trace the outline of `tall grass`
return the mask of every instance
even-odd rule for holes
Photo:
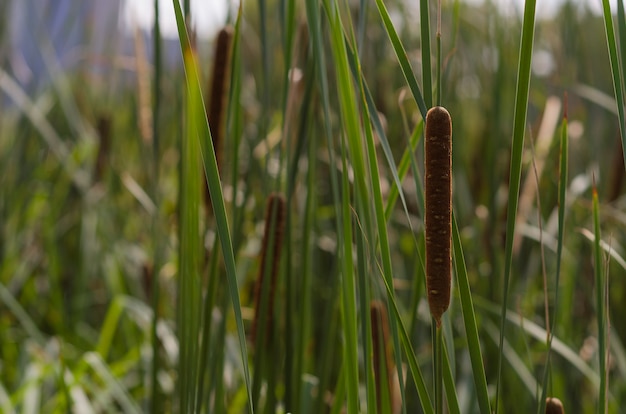
[[[617,142],[623,142],[623,67],[624,7],[619,1],[616,32],[607,2],[600,17],[566,3],[553,21],[536,20],[534,0],[527,1],[521,16],[500,14],[492,5],[384,2],[260,0],[244,3],[229,13],[233,44],[223,64],[203,55],[205,39],[192,42],[193,22],[188,3],[174,2],[181,58],[174,70],[164,63],[159,24],[155,23],[152,62],[152,141],[139,139],[138,112],[147,106],[128,91],[99,106],[96,80],[79,74],[61,97],[55,89],[28,97],[10,70],[0,70],[0,89],[11,102],[0,118],[0,216],[0,411],[5,412],[123,412],[472,413],[545,411],[558,398],[567,412],[619,412],[626,397],[625,330],[618,322],[624,306],[624,199],[619,196],[624,165],[608,162]],[[428,312],[424,216],[430,203],[424,192],[424,119],[435,103],[448,108],[453,124],[451,247],[452,287],[449,308],[435,321]],[[569,90],[561,129],[542,133],[560,137],[540,155],[544,173],[533,176],[533,143],[542,113]],[[521,178],[537,183],[537,196],[518,214]],[[75,136],[100,118],[110,122],[82,140]],[[228,72],[223,85],[205,88],[212,73]],[[207,117],[204,98],[213,92],[215,105]],[[596,45],[607,40],[608,54]],[[438,21],[434,40],[430,21]],[[201,203],[206,188],[211,202]]]

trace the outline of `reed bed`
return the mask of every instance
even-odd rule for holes
[[[190,3],[173,1],[181,58],[174,66],[165,63],[158,22],[151,45],[136,37],[136,86],[103,95],[101,86],[90,75],[64,73],[49,89],[30,97],[10,69],[0,69],[0,90],[6,99],[0,120],[0,296],[0,408],[1,412],[352,413],[563,413],[620,413],[626,399],[626,332],[618,317],[624,313],[626,220],[624,213],[624,52],[626,19],[622,0],[614,11],[605,0],[601,16],[567,1],[551,19],[538,18],[535,0],[508,15],[491,4],[381,1],[261,1],[232,5],[214,40],[196,37]]]

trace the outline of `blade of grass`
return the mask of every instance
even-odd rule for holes
[[[180,385],[180,405],[182,413],[191,413],[196,411],[195,398],[197,387],[198,338],[200,325],[201,305],[200,280],[199,276],[201,243],[199,225],[200,191],[201,187],[199,174],[200,166],[198,125],[200,121],[197,110],[202,101],[200,89],[187,89],[186,98],[186,121],[182,138],[181,169],[181,183],[179,213],[180,217],[179,238],[179,265],[178,306],[180,319],[178,323],[181,352],[179,365]],[[195,54],[190,48],[184,54],[185,67],[196,67]]]
[[[459,294],[461,301],[462,312],[468,345],[473,374],[474,383],[481,414],[490,414],[491,411],[484,367],[473,302],[461,241],[460,235],[454,212],[453,213],[453,230],[452,234],[453,240],[453,252],[454,266],[456,274]]]
[[[536,0],[529,0],[525,2],[518,67],[518,75],[516,88],[512,148],[508,198],[504,281],[503,285],[501,315],[500,338],[500,349],[502,350],[505,332],[505,324],[508,300],[508,289],[511,276],[514,237],[522,167],[522,156],[525,131],[531,70],[531,61],[534,38]],[[498,356],[497,380],[495,406],[495,412],[498,413],[498,407],[501,384],[501,372],[503,352],[501,351]]]
[[[423,131],[424,123],[421,119],[414,129],[409,139],[409,144],[404,152],[397,169],[397,173],[399,181],[403,181],[411,165],[411,154],[420,142]],[[391,188],[387,197],[387,204],[385,208],[385,216],[387,220],[389,220],[393,211],[393,208],[400,192],[398,185],[394,180],[393,186]],[[420,200],[420,205],[423,205],[423,200]],[[418,193],[418,197],[423,196]]]
[[[358,362],[357,358],[358,352],[357,323],[355,294],[356,290],[353,261],[351,236],[352,232],[348,174],[346,156],[342,154],[342,164],[343,168],[342,181],[342,209],[343,239],[338,240],[343,249],[342,253],[341,298],[340,302],[344,340],[343,347],[343,356],[345,367],[345,391],[347,395],[347,406],[348,412],[359,412],[358,390],[359,386],[358,371]]]
[[[247,389],[249,410],[253,412],[252,400],[246,343],[236,273],[236,269],[234,256],[222,190],[213,147],[208,143],[212,142],[202,98],[198,100],[199,108],[188,108],[188,110],[200,111],[203,120],[198,125],[201,136],[209,137],[209,140],[200,140],[202,158],[216,219],[219,237],[222,247],[226,269],[228,285],[234,312],[244,373],[243,373]],[[188,53],[191,49],[180,7],[177,1],[173,0],[182,54]],[[187,92],[194,90],[201,97],[201,88],[197,68],[186,61],[185,69]]]
[[[352,248],[352,210],[350,198],[350,185],[348,175],[348,156],[352,165],[355,184],[354,193],[357,208],[368,204],[358,202],[367,198],[368,192],[365,179],[365,168],[362,148],[358,141],[361,135],[359,125],[358,113],[356,108],[354,88],[350,78],[350,74],[346,56],[347,52],[345,44],[338,2],[324,1],[324,7],[328,18],[333,59],[336,69],[336,80],[343,132],[341,142],[342,184],[341,211],[341,220],[343,227],[343,236],[338,238],[338,242],[342,249],[341,261],[342,265],[341,286],[341,309],[344,340],[343,357],[344,355],[347,402],[347,412],[358,412],[359,408],[358,390],[359,386],[358,363],[357,306],[355,298],[356,290]],[[364,221],[365,233],[371,228],[370,217],[367,210],[359,211],[358,218]]]
[[[552,340],[555,334],[556,327],[559,298],[559,292],[564,236],[564,229],[566,198],[568,178],[568,133],[567,110],[567,95],[564,101],[565,110],[561,127],[559,162],[558,206],[558,225],[557,246],[555,279],[554,302],[554,307],[551,326],[552,328],[548,340],[548,349],[542,384],[543,390],[539,401],[537,414],[542,414],[545,410],[545,403],[547,395],[548,385],[548,380],[551,368]]]
[[[623,154],[626,161],[626,118],[624,106],[624,79],[622,71],[620,69],[618,53],[615,34],[609,0],[602,0],[602,5],[606,38],[608,50],[615,97],[617,106],[617,112],[619,121],[619,125]],[[625,20],[621,17],[618,22],[620,33],[620,39],[626,36]],[[623,9],[623,5],[620,7]]]
[[[388,12],[384,4],[383,0],[376,0],[376,4],[387,33],[394,49],[394,51],[399,62],[404,76],[407,82],[415,100],[420,110],[422,116],[425,120],[427,110],[430,105],[427,107],[419,87],[416,80],[405,50],[396,32]]]
[[[379,378],[375,378],[376,372],[374,367],[376,363],[372,359],[377,357],[374,351],[374,344],[372,338],[372,320],[370,311],[371,295],[371,290],[368,278],[369,272],[366,261],[367,255],[366,250],[365,235],[360,227],[355,235],[356,239],[358,274],[359,292],[359,310],[361,317],[361,340],[365,357],[363,362],[366,382],[366,396],[367,406],[366,406],[368,413],[381,408],[380,394],[376,392],[378,384],[374,383]]]
[[[433,91],[432,84],[431,48],[430,33],[429,2],[428,0],[420,0],[420,22],[421,44],[422,68],[422,74],[424,93],[424,100],[427,108],[433,107],[433,99],[432,95]]]

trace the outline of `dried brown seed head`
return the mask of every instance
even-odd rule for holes
[[[450,300],[451,276],[451,220],[452,206],[451,202],[452,154],[452,126],[450,114],[444,107],[433,107],[428,112],[426,118],[425,149],[425,210],[426,260],[427,293],[431,314],[439,327],[442,314],[447,310]]]

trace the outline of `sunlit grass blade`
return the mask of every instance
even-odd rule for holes
[[[453,227],[452,235],[453,239],[453,257],[458,289],[460,297],[463,317],[473,374],[474,383],[481,414],[490,414],[491,410],[484,366],[473,303],[472,294],[469,283],[461,241],[460,235],[456,219],[453,212],[453,219],[452,223]]]
[[[383,0],[376,0],[376,4],[380,15],[393,47],[404,76],[407,82],[415,100],[420,110],[422,117],[425,118],[428,108],[417,82],[404,47],[397,34]]]
[[[124,387],[115,377],[107,365],[97,353],[90,352],[90,353],[85,354],[83,358],[86,364],[92,368],[101,378],[106,388],[110,391],[125,413],[136,413],[138,414],[142,412],[140,408],[128,393]]]
[[[514,119],[509,182],[505,253],[505,264],[501,311],[500,344],[500,350],[504,342],[506,313],[508,308],[508,289],[510,280],[513,255],[513,246],[522,167],[523,144],[526,127],[526,121],[531,71],[531,62],[534,38],[536,0],[529,0],[525,2],[518,66],[518,73],[515,100]],[[495,412],[498,413],[498,406],[501,383],[501,371],[503,354],[501,350],[498,357],[497,380],[495,406]]]
[[[180,381],[179,386],[181,412],[186,413],[196,412],[195,399],[197,383],[199,325],[201,312],[200,275],[200,260],[201,244],[199,223],[200,193],[200,167],[198,126],[200,122],[197,109],[203,105],[199,89],[188,89],[186,95],[185,131],[182,135],[181,156],[181,184],[179,212],[180,222],[179,233],[180,259],[178,281],[178,322],[179,340],[181,352],[179,366]],[[184,52],[184,66],[196,68],[195,55],[190,48]]]
[[[592,191],[592,209],[594,229],[594,244],[593,242],[596,305],[596,309],[598,336],[598,361],[600,381],[597,406],[598,412],[600,414],[606,413],[608,401],[607,389],[606,362],[607,318],[606,311],[604,262],[601,250],[600,243],[601,241],[599,211],[600,210],[597,190],[594,183]]]
[[[203,163],[214,210],[219,238],[222,246],[227,276],[227,280],[236,321],[241,356],[244,370],[243,375],[247,386],[249,410],[253,412],[247,349],[237,282],[235,261],[219,174],[214,150],[211,144],[211,136],[201,95],[201,88],[197,68],[187,58],[185,66],[187,93],[195,93],[198,97],[198,107],[186,109],[190,111],[196,111],[201,120],[197,126],[199,128],[198,135],[210,139],[201,139],[200,143]],[[175,11],[181,50],[184,56],[190,53],[191,48],[180,6],[176,0],[173,1]],[[197,177],[197,169],[195,173]]]
[[[624,76],[622,72],[625,68],[620,68],[619,55],[616,40],[609,0],[602,0],[602,5],[606,38],[609,56],[612,77],[615,97],[617,106],[617,111],[619,122],[619,127],[624,157],[626,160],[626,118],[624,104]],[[622,16],[618,20],[619,25],[618,28],[620,31],[620,39],[626,38],[626,27],[624,27],[625,22]],[[617,6],[622,9],[623,15],[623,4]],[[626,43],[619,46],[622,48],[626,47]]]

